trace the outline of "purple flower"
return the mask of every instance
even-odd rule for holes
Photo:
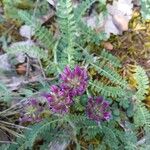
[[[41,104],[36,100],[38,99],[31,99],[27,101],[23,104],[23,107],[20,111],[20,117],[19,119],[20,123],[28,123],[26,122],[31,123],[31,122],[33,123],[42,121],[42,117],[41,116],[42,112],[44,112],[44,108],[38,104]]]
[[[71,105],[73,101],[71,96],[69,95],[68,91],[64,90],[59,87],[55,85],[52,85],[51,87],[51,91],[50,93],[45,95],[46,98],[48,102],[49,106],[52,111],[52,112],[60,114],[64,114],[69,112],[69,108]]]
[[[89,118],[97,122],[106,121],[110,119],[111,117],[111,112],[109,110],[109,102],[107,102],[107,101],[102,98],[104,97],[95,97],[97,98],[90,97],[88,101],[87,107],[86,109],[86,113]]]
[[[73,71],[67,66],[64,70],[64,72],[60,75],[60,79],[63,81],[61,85],[61,88],[65,89],[63,90],[67,90],[69,91],[71,96],[73,96],[82,95],[85,91],[88,83],[87,79],[88,79],[87,73],[85,69],[81,68],[78,66],[75,67]]]

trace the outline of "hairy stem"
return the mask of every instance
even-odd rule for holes
[[[77,148],[75,149],[80,150],[81,150],[80,145],[78,142],[77,138],[77,134],[75,125],[74,124],[69,118],[68,116],[67,121],[72,128],[73,130],[73,135],[74,141],[76,144]]]

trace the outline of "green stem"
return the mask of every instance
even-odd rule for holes
[[[54,61],[55,64],[58,64],[57,59],[57,48],[59,41],[60,40],[58,40],[55,45],[53,49]]]
[[[70,48],[72,47],[68,46],[67,51],[68,55],[68,64],[71,64],[71,59],[70,50],[68,50],[68,49],[72,49]]]
[[[77,136],[76,128],[74,124],[70,119],[71,118],[67,117],[67,121],[72,128],[73,130],[74,141],[76,144],[77,148],[75,149],[80,150],[81,150],[80,144],[78,143]]]
[[[57,54],[57,48],[59,41],[60,40],[58,40],[55,45],[53,49],[54,61],[54,63],[56,66],[58,73],[61,73],[61,71],[59,67],[58,67]]]
[[[92,96],[90,94],[87,88],[86,90],[87,96],[90,97]]]

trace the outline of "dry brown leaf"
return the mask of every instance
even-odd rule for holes
[[[26,73],[26,68],[27,70],[26,65],[27,64],[19,64],[18,66],[17,64],[16,71],[19,75],[25,75]]]

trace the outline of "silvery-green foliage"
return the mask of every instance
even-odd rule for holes
[[[150,18],[150,1],[148,0],[140,0],[141,8],[141,12],[142,16],[145,20],[149,20]]]

